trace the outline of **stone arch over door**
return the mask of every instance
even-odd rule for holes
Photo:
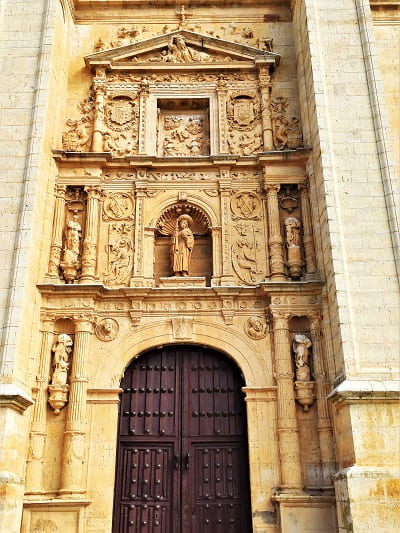
[[[246,410],[243,391],[244,377],[232,359],[214,350],[196,345],[172,344],[142,353],[130,363],[121,382],[122,389],[119,412],[113,531],[120,533],[139,531],[143,533],[161,531],[168,533],[179,531],[183,533],[210,532],[228,530],[234,533],[252,533],[251,521]]]

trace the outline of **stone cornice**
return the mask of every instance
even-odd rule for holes
[[[15,384],[0,384],[0,406],[10,408],[22,413],[30,406],[34,403],[31,397],[25,392]]]
[[[345,403],[346,404],[355,404],[375,401],[386,402],[398,402],[400,399],[400,380],[390,380],[386,379],[378,380],[347,379],[334,388],[332,392],[327,397],[335,404]]]

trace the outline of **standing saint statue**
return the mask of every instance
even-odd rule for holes
[[[72,283],[76,277],[79,265],[80,243],[82,232],[81,226],[79,222],[77,213],[76,212],[67,224],[65,231],[65,238],[62,261],[60,265],[63,271],[64,277],[67,283]]]
[[[193,222],[192,218],[188,215],[184,214],[177,218],[176,227],[175,231],[172,236],[171,243],[171,262],[172,270],[175,276],[188,276],[190,264],[191,255],[194,245],[194,237],[190,227]]]

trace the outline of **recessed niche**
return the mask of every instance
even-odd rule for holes
[[[157,131],[157,155],[163,157],[193,157],[206,156],[210,154],[209,129],[209,100],[206,98],[202,99],[159,99],[157,103],[158,126]]]

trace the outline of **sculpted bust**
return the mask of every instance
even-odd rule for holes
[[[119,325],[114,319],[110,318],[105,318],[99,322],[96,326],[95,331],[96,335],[100,340],[105,341],[110,341],[114,339],[117,335],[119,330]]]

